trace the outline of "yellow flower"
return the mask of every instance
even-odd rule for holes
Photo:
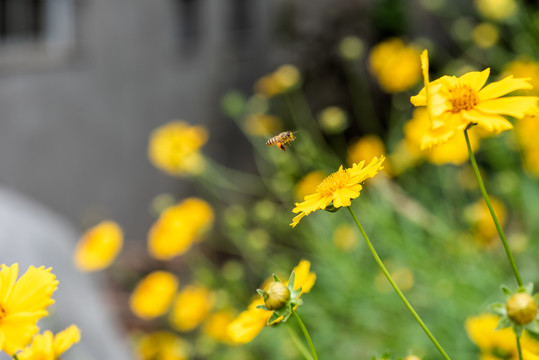
[[[377,44],[371,51],[369,55],[369,69],[372,74],[377,80],[384,91],[390,93],[405,91],[411,88],[419,81],[421,72],[419,59],[418,58],[419,53],[414,47],[406,45],[400,38],[392,38]]]
[[[255,83],[254,89],[257,94],[270,97],[287,92],[297,86],[301,80],[301,75],[298,69],[292,65],[286,64],[279,67],[276,71],[261,78]]]
[[[250,304],[247,309],[241,313],[228,325],[227,329],[230,339],[233,343],[242,344],[252,341],[266,325],[273,312],[257,308],[258,305],[264,305],[264,299],[261,297],[256,297]],[[302,289],[301,294],[310,292],[316,280],[316,274],[310,272],[310,262],[306,260],[301,260],[297,266],[293,270],[295,274],[294,286],[294,290]],[[278,318],[273,324],[280,321]]]
[[[316,188],[320,182],[322,182],[327,175],[322,171],[312,171],[306,175],[301,179],[299,181],[296,185],[294,191],[295,198],[298,200],[302,200],[306,196],[316,191]]]
[[[56,360],[74,344],[80,342],[80,331],[77,326],[72,325],[54,336],[51,331],[46,331],[42,334],[35,335],[32,341],[31,345],[27,346],[24,350],[17,355],[18,359],[23,360]]]
[[[270,134],[276,134],[281,132],[283,128],[282,120],[276,116],[265,114],[252,114],[245,119],[244,128],[246,133],[250,135],[257,136],[267,136]]]
[[[536,114],[532,114],[525,117],[518,122],[515,127],[515,132],[517,140],[522,150],[523,164],[525,170],[534,176],[539,178],[539,144],[537,141],[537,134],[539,131],[539,116]]]
[[[12,356],[16,352],[24,348],[31,340],[33,335],[38,332],[37,321],[48,314],[46,308],[53,303],[52,294],[57,288],[58,284],[55,275],[51,273],[51,268],[45,269],[44,267],[36,268],[32,266],[17,280],[18,272],[18,264],[14,263],[11,267],[3,264],[0,270],[0,349]]]
[[[364,136],[353,142],[349,145],[347,150],[348,156],[348,164],[352,164],[357,163],[366,159],[370,159],[381,154],[386,154],[386,149],[383,140],[377,135],[370,134]],[[391,174],[391,168],[387,161],[384,165],[384,172],[390,174]]]
[[[167,260],[184,253],[188,250],[193,243],[202,239],[201,235],[205,233],[213,224],[214,218],[214,214],[210,205],[203,200],[196,198],[188,198],[177,205],[169,208],[162,213],[159,218],[153,225],[148,234],[148,250],[153,257],[162,260]]]
[[[101,270],[109,266],[114,260],[122,248],[123,242],[123,234],[122,230],[118,224],[112,221],[104,221],[85,232],[78,243],[75,250],[74,257],[74,262],[79,270],[88,272]]]
[[[475,4],[478,10],[484,17],[489,18],[495,20],[504,20],[509,18],[514,15],[517,9],[517,5],[515,0],[475,0]]]
[[[363,42],[360,38],[353,36],[347,36],[340,41],[338,50],[341,57],[346,60],[350,61],[359,59],[364,53],[365,46]]]
[[[498,233],[486,203],[481,199],[476,202],[465,209],[465,217],[471,225],[476,236],[481,244],[488,246],[498,244],[495,240]],[[502,202],[496,198],[490,197],[491,203],[501,225],[504,226],[506,219],[506,209]]]
[[[337,227],[333,235],[333,241],[337,248],[343,251],[350,251],[356,248],[358,243],[358,239],[357,228],[351,226],[347,224],[344,224]]]
[[[342,108],[335,106],[331,106],[322,110],[319,115],[319,123],[324,132],[328,134],[334,134],[342,132],[348,125],[348,116],[346,112]]]
[[[415,96],[411,97],[411,102],[416,106],[427,106],[431,121],[429,130],[423,135],[421,147],[423,149],[445,142],[472,124],[477,125],[488,132],[498,133],[512,128],[512,124],[502,115],[506,115],[520,118],[537,108],[537,97],[529,96],[522,96],[500,97],[516,90],[532,88],[528,80],[509,76],[497,82],[484,86],[489,75],[490,69],[479,72],[469,72],[458,78],[453,76],[444,76],[432,82],[428,81],[428,55],[426,49],[421,55],[422,66],[425,79],[425,87]]]
[[[193,285],[188,285],[180,292],[174,302],[172,312],[169,318],[171,324],[173,328],[179,331],[189,331],[195,328],[206,318],[210,311],[214,301],[214,294],[208,289],[206,287]]]
[[[153,165],[159,169],[171,175],[180,175],[187,174],[196,175],[201,173],[204,169],[205,164],[204,157],[200,154],[199,149],[207,142],[208,136],[207,130],[201,126],[191,126],[186,122],[178,120],[170,122],[153,130],[150,136],[148,148],[148,156]]]
[[[177,277],[169,272],[161,271],[154,271],[139,282],[131,295],[129,301],[130,308],[133,313],[140,318],[145,319],[151,319],[163,315],[169,308],[178,287],[179,282]]]
[[[317,187],[315,193],[310,195],[305,196],[304,201],[300,203],[295,203],[296,207],[292,211],[299,214],[295,217],[290,225],[294,228],[303,217],[317,210],[324,209],[332,203],[333,207],[337,208],[351,205],[351,200],[358,197],[362,188],[361,184],[367,179],[376,175],[379,170],[383,169],[382,163],[385,159],[383,155],[379,158],[375,157],[364,169],[363,166],[365,162],[363,161],[358,164],[353,164],[352,168],[345,169],[341,166],[338,171],[325,178]]]
[[[224,343],[230,343],[231,341],[230,336],[227,330],[228,325],[235,319],[235,314],[230,310],[221,310],[210,315],[206,321],[203,328],[204,333],[214,339]]]
[[[478,316],[467,318],[465,326],[469,337],[479,348],[481,352],[481,359],[503,359],[514,360],[518,359],[515,334],[511,327],[499,330],[495,330],[499,320],[498,316],[491,314],[483,314]],[[524,360],[533,360],[538,358],[539,342],[526,332],[524,332],[521,338],[521,344]]]
[[[169,331],[159,331],[147,334],[146,334],[136,339],[135,351],[138,359],[143,360],[187,360],[187,351],[188,353],[187,344],[180,337]]]
[[[424,133],[428,131],[430,124],[426,108],[418,108],[414,110],[412,118],[404,126],[404,133],[405,137],[404,141],[407,151],[413,159],[419,159],[425,157],[432,163],[437,165],[449,163],[454,164],[461,164],[469,160],[469,156],[464,136],[459,136],[451,138],[445,143],[433,148],[429,151],[421,150],[421,141]],[[479,138],[473,128],[469,132],[469,136],[472,149],[475,153],[479,147]]]
[[[490,23],[481,23],[475,27],[472,33],[472,37],[474,42],[478,47],[486,49],[491,47],[497,43],[499,38],[499,32],[498,28],[494,25]]]

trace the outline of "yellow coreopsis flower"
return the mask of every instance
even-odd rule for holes
[[[383,168],[382,164],[385,159],[383,155],[379,158],[375,157],[367,166],[363,168],[365,161],[355,164],[350,168],[345,169],[341,166],[338,171],[328,176],[318,185],[314,194],[305,196],[304,201],[300,203],[295,203],[296,207],[292,211],[299,214],[295,217],[290,225],[294,228],[303,217],[317,210],[324,210],[328,205],[332,204],[334,208],[345,207],[351,205],[351,200],[357,198],[360,194],[362,187],[361,183],[377,174]]]
[[[420,63],[418,58],[419,52],[412,46],[408,46],[400,38],[393,38],[382,42],[373,47],[369,55],[369,70],[375,76],[383,90],[389,93],[399,92],[407,90],[414,86],[420,80],[421,72]]]
[[[214,213],[211,207],[206,201],[196,198],[188,198],[177,205],[169,208],[162,213],[159,218],[153,225],[148,234],[148,249],[151,255],[156,258],[162,260],[168,260],[184,253],[188,250],[193,243],[202,239],[202,235],[213,225],[214,219]]]
[[[200,153],[199,149],[207,142],[208,136],[207,130],[201,126],[191,126],[186,122],[178,120],[170,122],[153,130],[150,136],[148,148],[148,156],[153,165],[171,175],[179,175],[188,174],[195,175],[199,174],[204,170],[205,162],[204,158]]]
[[[18,264],[14,263],[11,267],[3,264],[0,270],[0,349],[11,356],[24,348],[38,331],[37,321],[48,314],[46,308],[53,303],[52,294],[57,288],[58,284],[55,275],[51,273],[51,268],[45,269],[44,267],[36,268],[32,266],[17,280],[18,272]]]
[[[481,199],[466,208],[464,213],[465,217],[473,228],[474,233],[482,245],[490,245],[499,244],[494,240],[497,238],[498,234],[495,224],[493,223],[491,215],[487,205],[482,199]],[[496,198],[490,197],[491,204],[497,216],[501,226],[504,226],[506,219],[506,209],[502,202]]]
[[[228,325],[235,319],[235,313],[230,310],[227,309],[216,312],[209,316],[204,325],[203,330],[205,334],[216,340],[220,341],[224,343],[228,343],[232,342],[229,334],[227,330]]]
[[[488,360],[502,359],[513,360],[518,359],[518,355],[515,334],[512,328],[507,328],[496,330],[499,319],[499,317],[493,314],[483,314],[478,316],[467,318],[465,326],[469,337],[479,348],[481,352],[481,359]],[[521,345],[524,360],[535,360],[539,358],[539,342],[526,332],[524,332],[521,338]]]
[[[279,67],[277,70],[270,74],[264,76],[255,83],[254,89],[256,93],[267,97],[271,97],[289,91],[298,85],[301,80],[301,75],[298,69],[294,65],[286,64]]]
[[[135,350],[138,359],[143,360],[187,360],[188,356],[187,357],[188,350],[186,342],[174,333],[167,331],[159,331],[143,335],[136,339]]]
[[[122,248],[123,242],[123,234],[122,230],[118,224],[112,221],[104,221],[85,232],[78,243],[75,250],[74,257],[74,262],[79,270],[88,272],[101,270],[109,266],[114,260]]]
[[[382,139],[378,136],[373,134],[369,134],[361,137],[357,140],[352,142],[348,147],[347,151],[347,155],[348,164],[358,163],[366,159],[371,159],[378,155],[386,153],[386,148],[384,143]],[[392,169],[387,161],[384,165],[384,172],[387,174],[392,174]]]
[[[518,8],[515,0],[475,0],[475,4],[479,12],[485,17],[495,20],[504,20],[509,18],[515,14]]]
[[[145,319],[151,319],[163,315],[169,308],[178,287],[179,282],[177,277],[169,272],[161,271],[154,271],[141,280],[137,285],[130,297],[129,303],[131,311],[140,318]]]
[[[192,330],[198,326],[208,315],[213,305],[215,296],[211,290],[203,286],[197,285],[187,285],[178,295],[174,302],[172,311],[169,318],[171,324],[174,329],[184,332]]]
[[[42,334],[35,335],[32,341],[32,344],[28,346],[21,352],[17,356],[19,360],[56,360],[74,344],[80,342],[80,331],[77,326],[72,325],[53,336],[52,331],[46,331]]]
[[[230,339],[233,343],[242,344],[252,341],[266,325],[273,312],[256,307],[260,305],[264,305],[264,299],[260,297],[256,297],[249,305],[247,309],[241,313],[228,325],[227,329]],[[310,272],[310,262],[306,260],[301,260],[297,266],[293,269],[295,276],[293,289],[297,290],[301,287],[301,294],[310,292],[316,280],[316,274]],[[282,317],[271,323],[273,324],[279,322]]]
[[[516,138],[522,151],[523,163],[525,170],[534,176],[539,178],[539,144],[537,141],[537,134],[539,131],[539,117],[536,113],[525,117],[518,122],[515,127]]]
[[[425,87],[415,96],[411,96],[411,102],[416,106],[426,106],[431,121],[429,130],[423,135],[421,147],[425,149],[444,142],[454,137],[457,132],[462,132],[471,125],[475,125],[488,132],[498,133],[512,128],[512,124],[504,117],[506,115],[521,118],[532,111],[536,110],[538,97],[530,96],[521,96],[501,97],[511,92],[532,87],[528,79],[514,78],[510,76],[485,86],[490,70],[488,68],[480,72],[469,72],[458,78],[453,76],[444,76],[432,82],[428,78],[428,54],[426,49],[421,55],[421,60],[425,82]]]
[[[539,93],[539,63],[530,59],[525,57],[521,57],[507,64],[504,68],[502,75],[506,76],[508,75],[512,75],[519,78],[528,78],[533,87],[534,88],[526,91],[527,94],[538,95]]]
[[[327,175],[322,171],[312,171],[306,175],[298,181],[294,188],[294,195],[297,200],[302,200],[306,196],[316,191],[316,188],[320,182],[322,182]]]

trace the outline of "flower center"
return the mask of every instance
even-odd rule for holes
[[[2,305],[0,303],[0,321],[6,316],[6,312]]]
[[[450,100],[452,107],[451,112],[457,113],[463,110],[471,110],[477,105],[479,101],[477,93],[467,85],[463,85],[448,89],[451,95]]]
[[[345,186],[346,181],[350,179],[348,172],[340,168],[338,171],[332,174],[327,177],[317,186],[316,191],[323,196],[329,196],[334,194],[338,190]]]

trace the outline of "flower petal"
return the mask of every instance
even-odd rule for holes
[[[488,131],[498,133],[502,131],[512,129],[512,125],[507,119],[502,116],[494,114],[488,114],[484,113],[474,110],[468,111],[462,111],[462,116],[468,120],[472,123],[475,123],[482,128]]]
[[[539,97],[531,96],[509,96],[511,97],[498,98],[481,102],[475,106],[475,109],[482,112],[490,114],[500,114],[512,116],[517,118],[521,118],[525,115],[531,112],[536,108]]]
[[[517,90],[526,89],[531,89],[533,86],[530,84],[529,79],[523,78],[515,78],[511,75],[501,80],[490,84],[479,91],[479,97],[480,101],[483,101],[500,97]]]
[[[351,204],[351,199],[357,198],[360,194],[359,191],[355,191],[348,188],[344,188],[337,190],[334,194],[333,202],[333,206],[337,208],[340,207],[350,206]]]
[[[490,73],[490,69],[488,68],[480,72],[476,71],[469,72],[461,76],[459,79],[465,83],[473,89],[473,90],[478,91],[483,87],[487,80]]]
[[[307,215],[303,212],[300,213],[300,214],[294,217],[292,223],[288,225],[295,227],[304,216],[306,216]]]

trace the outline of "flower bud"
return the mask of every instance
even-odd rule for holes
[[[285,306],[290,298],[290,292],[289,288],[282,283],[275,281],[268,284],[263,292],[264,296],[265,305],[268,310],[278,310]]]
[[[532,322],[535,318],[537,314],[537,303],[533,297],[526,293],[522,292],[514,295],[506,302],[506,308],[508,317],[515,323],[519,325],[523,325]]]

